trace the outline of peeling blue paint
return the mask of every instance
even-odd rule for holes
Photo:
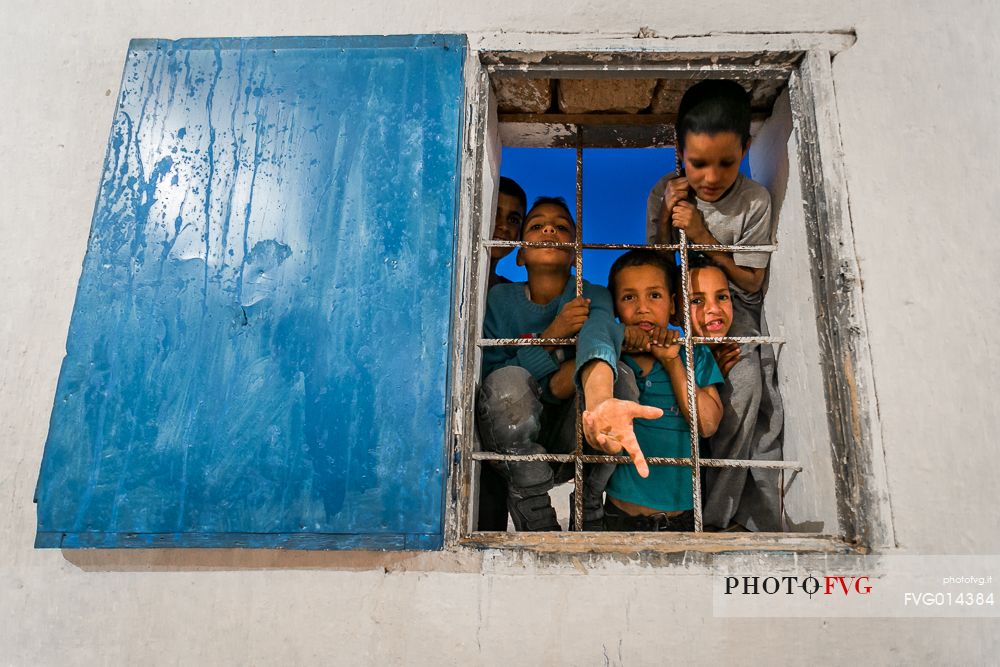
[[[129,51],[50,424],[38,489],[38,547],[247,546],[298,548],[438,548],[442,536],[450,306],[463,89],[464,37],[426,36],[133,41]]]

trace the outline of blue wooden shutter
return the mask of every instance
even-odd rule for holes
[[[424,36],[135,41],[130,45],[39,478],[37,547],[226,546],[309,548],[438,548],[442,544],[452,277],[466,42],[463,36]]]

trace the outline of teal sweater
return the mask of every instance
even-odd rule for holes
[[[575,283],[571,276],[561,296],[545,305],[534,304],[526,296],[526,282],[495,285],[489,292],[483,329],[483,338],[527,338],[539,336],[558,314],[564,305],[575,297]],[[583,296],[591,300],[589,317],[579,333],[575,352],[576,366],[575,380],[579,390],[580,385],[579,374],[581,367],[591,360],[598,359],[606,361],[617,375],[616,363],[620,353],[623,329],[615,320],[611,295],[605,287],[594,285],[583,281]],[[540,346],[530,347],[483,347],[483,377],[504,366],[517,365],[529,371],[547,394],[549,377],[560,367],[554,357]],[[573,348],[566,348],[566,358],[573,358]]]

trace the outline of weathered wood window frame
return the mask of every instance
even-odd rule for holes
[[[457,288],[453,336],[452,419],[453,447],[446,540],[452,546],[525,548],[542,551],[650,551],[654,552],[759,550],[853,552],[892,546],[893,541],[866,327],[843,169],[832,69],[832,56],[854,42],[848,33],[819,33],[807,35],[727,35],[675,40],[635,39],[635,43],[579,38],[580,47],[557,51],[512,51],[490,48],[490,39],[481,40],[482,50],[471,50],[466,72],[466,128],[463,155],[461,212],[458,223]],[[477,339],[484,310],[486,246],[492,222],[500,149],[489,140],[498,122],[490,81],[492,76],[646,78],[716,78],[764,73],[787,78],[808,240],[813,260],[811,268],[828,422],[832,444],[839,534],[763,533],[632,534],[622,533],[480,533],[473,531],[475,395],[480,373]],[[627,128],[605,127],[607,132],[628,132]]]

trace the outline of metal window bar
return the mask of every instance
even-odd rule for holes
[[[693,347],[697,344],[717,344],[733,342],[740,344],[785,344],[784,338],[765,336],[743,337],[703,337],[686,335],[677,341],[685,347],[691,457],[646,457],[648,465],[691,466],[695,532],[703,532],[700,480],[702,468],[757,469],[772,469],[780,471],[779,490],[780,503],[784,503],[784,471],[789,470],[799,472],[803,469],[798,461],[767,461],[703,458],[699,456],[696,390]],[[630,244],[582,243],[583,208],[583,128],[578,126],[576,153],[576,234],[574,243],[480,240],[482,247],[560,247],[573,248],[575,255],[575,296],[582,297],[583,281],[583,249],[635,249],[642,248],[677,251],[681,259],[681,290],[685,332],[691,332],[688,251],[745,252],[776,252],[777,245],[755,245],[689,244],[685,232],[679,229],[679,244]],[[578,394],[575,399],[576,421],[576,444],[573,454],[549,454],[515,455],[481,451],[472,453],[473,461],[540,461],[556,463],[574,463],[574,491],[573,522],[576,531],[583,531],[583,463],[610,463],[621,465],[631,464],[631,458],[624,456],[583,454],[582,403]],[[576,338],[486,339],[477,337],[476,346],[529,346],[576,345]],[[676,169],[680,175],[682,166],[681,155],[678,149]]]
[[[694,348],[689,336],[693,332],[690,315],[689,286],[688,245],[686,231],[680,228],[678,236],[680,243],[679,255],[681,262],[681,286],[683,322],[683,328],[686,335],[684,346],[686,356],[685,363],[689,429],[692,466],[691,465],[694,524],[694,531],[703,532],[701,493],[701,472],[699,444],[699,425],[697,408],[694,354]],[[675,147],[676,165],[676,176],[680,177],[683,173],[682,153],[679,144]]]
[[[551,346],[558,345],[571,346],[576,344],[577,338],[537,338],[527,339],[521,338],[499,339],[481,339],[477,342],[479,347],[502,346]],[[719,344],[732,342],[740,344],[759,343],[784,344],[786,339],[780,337],[748,336],[701,337],[694,336],[690,338],[694,344]],[[688,338],[682,337],[678,339],[679,344],[683,344]]]
[[[471,453],[474,461],[540,461],[556,463],[574,462],[578,459],[585,463],[601,463],[630,464],[632,460],[626,456],[611,455],[563,454],[503,454],[482,451]],[[754,468],[801,471],[802,467],[798,462],[782,461],[760,461],[740,459],[700,459],[700,467],[733,468]],[[689,466],[693,465],[691,457],[647,457],[646,461],[651,465]]]
[[[577,126],[576,165],[576,230],[575,241],[575,291],[577,299],[582,296],[583,280],[582,228],[583,224],[583,128]],[[575,402],[576,460],[574,466],[574,497],[573,509],[574,519],[573,523],[576,530],[583,531],[583,442],[582,415],[584,408],[584,401],[581,395],[583,391],[577,391]]]
[[[747,245],[697,244],[687,244],[687,249],[693,251],[749,252],[777,252],[777,245],[759,245],[755,246]],[[578,246],[584,249],[628,249],[681,250],[681,244],[616,244],[582,243]],[[508,241],[495,240],[483,241],[483,246],[487,248],[500,247],[516,248],[521,247],[538,247],[577,248],[578,243],[536,242]]]

